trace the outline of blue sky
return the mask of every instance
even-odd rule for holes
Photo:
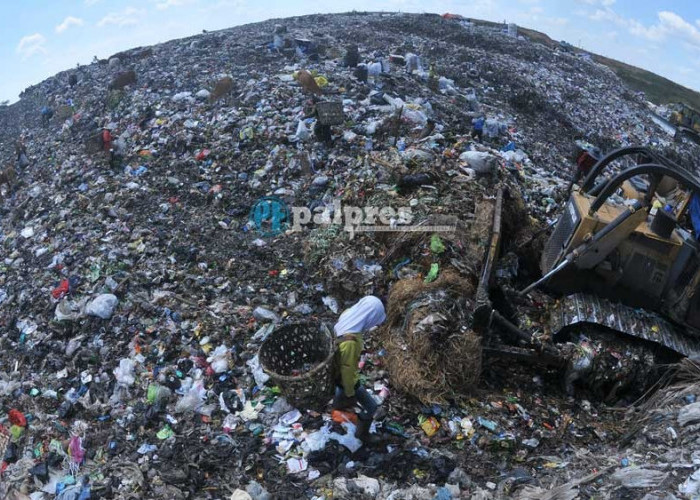
[[[134,1],[112,0],[3,0],[0,24],[0,63],[4,70],[0,82],[0,101],[7,99],[14,101],[21,90],[77,63],[86,64],[95,56],[102,58],[131,47],[151,44],[199,33],[202,29],[213,30],[273,18],[322,12],[340,12],[354,10],[451,13],[496,21],[504,20],[542,31],[558,40],[565,40],[577,46],[648,69],[688,87],[700,90],[700,1],[690,0],[661,2],[617,0],[444,0],[438,1],[402,0],[346,0],[335,3],[322,3],[310,0],[146,0]]]

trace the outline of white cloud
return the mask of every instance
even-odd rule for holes
[[[67,30],[71,26],[81,26],[85,23],[82,19],[71,16],[69,16],[64,19],[62,23],[56,26],[55,29],[56,33],[62,33]]]
[[[124,11],[117,13],[113,12],[108,14],[100,20],[97,24],[98,27],[102,27],[108,25],[124,26],[137,24],[144,15],[146,11],[137,9],[133,7],[127,7]]]
[[[688,22],[676,13],[668,11],[660,11],[658,15],[662,28],[670,34],[673,35],[679,35],[692,44],[700,47],[700,30]]]
[[[558,26],[564,26],[568,24],[570,19],[561,17],[556,17],[558,18],[545,18],[550,24]]]
[[[22,55],[23,60],[39,53],[47,53],[44,45],[46,41],[45,37],[39,33],[35,33],[35,34],[24,36],[19,42],[16,48],[16,52]]]
[[[101,0],[84,0],[84,4],[88,7],[90,7],[96,4],[101,2]]]
[[[171,7],[175,7],[185,5],[193,2],[191,0],[162,0],[155,5],[158,10],[165,10]]]
[[[616,1],[617,0],[577,0],[578,2],[583,3],[589,5],[608,7],[612,6]]]
[[[597,9],[593,14],[589,15],[590,19],[596,21],[604,21],[611,22],[619,26],[627,29],[630,34],[652,41],[661,41],[671,37],[679,38],[685,42],[700,48],[700,30],[677,14],[670,11],[661,11],[657,13],[658,22],[647,26],[635,19],[623,17],[607,6],[606,8],[601,9]]]

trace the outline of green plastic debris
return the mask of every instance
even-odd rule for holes
[[[152,403],[151,404],[155,402],[158,391],[158,386],[153,384],[148,385],[147,394],[147,399],[148,403]]]
[[[440,254],[445,251],[445,247],[441,239],[436,233],[431,236],[430,248],[432,253],[436,254]]]
[[[157,433],[157,435],[158,439],[163,440],[167,439],[173,436],[174,432],[169,425],[167,425]]]
[[[434,281],[438,277],[439,271],[439,267],[438,263],[432,263],[429,271],[424,281],[425,283],[429,283]]]
[[[17,425],[11,425],[10,430],[11,438],[12,442],[17,442],[20,438],[21,437],[24,430],[24,428]]]
[[[39,389],[35,388],[32,388],[30,391],[30,395],[33,397],[35,397],[39,395],[40,393]]]
[[[392,422],[385,423],[383,427],[384,430],[392,434],[403,437],[408,437],[405,431],[404,427],[397,422],[391,421]]]

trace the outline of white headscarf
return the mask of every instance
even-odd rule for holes
[[[386,318],[385,309],[380,299],[374,296],[365,296],[353,306],[343,312],[334,327],[335,334],[339,337],[349,333],[360,333],[368,330],[383,323]]]

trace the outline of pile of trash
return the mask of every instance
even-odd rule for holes
[[[468,305],[449,302],[472,296],[490,222],[482,207],[497,182],[508,186],[528,212],[505,217],[506,237],[517,241],[554,220],[573,170],[570,154],[574,140],[582,138],[605,149],[630,143],[651,144],[682,159],[698,153],[694,144],[675,143],[648,116],[644,102],[603,65],[502,33],[500,29],[432,15],[351,13],[273,20],[130,50],[63,72],[23,91],[20,101],[0,110],[0,153],[17,181],[0,183],[0,344],[1,497],[26,499],[145,498],[391,498],[499,498],[516,494],[554,498],[553,487],[591,497],[641,491],[659,497],[695,494],[696,457],[678,457],[688,466],[681,477],[649,464],[657,460],[653,439],[628,456],[617,445],[626,425],[615,411],[595,402],[567,400],[554,377],[517,366],[482,365],[477,335],[460,327],[470,314]],[[352,415],[292,407],[262,368],[257,351],[276,326],[304,322],[332,324],[346,307],[370,292],[387,302],[390,327],[367,339],[360,380],[382,406],[371,431],[386,438],[380,446],[366,446],[355,438]],[[381,227],[456,225],[456,232],[438,230],[403,239]],[[484,117],[481,140],[473,126]],[[544,305],[527,315],[535,322]]]

